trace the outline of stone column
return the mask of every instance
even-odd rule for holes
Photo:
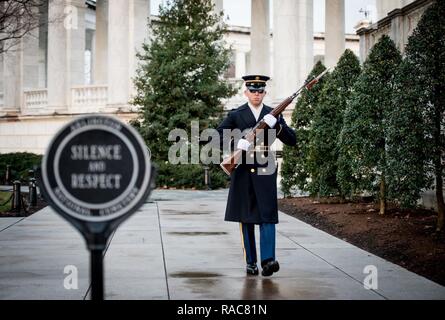
[[[251,58],[248,73],[253,74],[257,74],[270,75],[270,68],[269,64],[270,52],[270,39],[269,6],[269,0],[251,0]]]
[[[39,88],[47,88],[48,79],[47,78],[48,54],[48,2],[46,1],[43,6],[39,8],[40,12],[39,21],[40,21],[39,34],[39,57],[40,55],[39,62]]]
[[[401,7],[403,7],[415,1],[416,0],[401,0]]]
[[[108,54],[108,0],[98,0],[96,3],[96,24],[94,54],[94,80],[95,84],[107,84]]]
[[[85,44],[85,12],[86,8],[84,0],[49,0],[48,50],[48,107],[49,111],[69,108],[71,99],[71,87],[75,85],[83,85],[85,82],[84,70],[85,66],[84,58]]]
[[[0,95],[3,95],[3,89],[4,91],[3,84],[4,80],[3,79],[4,75],[3,60],[3,54],[0,54]],[[4,98],[0,97],[0,108],[2,107],[3,103],[3,99]]]
[[[23,38],[23,65],[24,70],[23,71],[26,76],[24,78],[24,84],[23,82],[24,89],[35,89],[39,88],[40,81],[39,80],[39,71],[40,55],[41,53],[39,49],[39,29],[37,28],[32,30],[27,34]]]
[[[235,70],[236,75],[234,76],[238,79],[242,79],[241,78],[246,75],[247,71],[246,70],[246,53],[241,51],[237,51],[236,53]]]
[[[376,0],[376,4],[378,20],[380,20],[384,18],[388,15],[388,13],[397,8],[400,8],[404,4],[403,0]]]
[[[17,113],[22,111],[24,89],[38,88],[39,84],[39,28],[34,28],[24,35],[19,39],[10,39],[4,41],[3,46],[7,51],[3,55],[1,61],[2,65],[1,69],[2,83],[1,91],[3,95],[2,111],[8,113]],[[41,19],[40,13],[38,8],[31,8],[32,14]],[[6,26],[7,30],[15,27],[15,24],[10,26]]]
[[[379,0],[375,0],[377,15],[377,19],[378,21],[385,17],[387,13],[386,11],[385,13],[386,8],[385,7],[385,0]],[[387,1],[389,0],[386,0]]]
[[[69,35],[68,39],[69,49],[67,47],[70,66],[71,79],[70,85],[72,86],[85,85],[85,41],[86,43],[85,19],[86,5],[84,0],[70,0],[69,4],[72,10],[77,10],[77,28],[68,29],[69,33],[67,34]],[[67,11],[70,9],[66,9]]]
[[[326,9],[325,28],[325,65],[328,67],[334,67],[345,50],[345,5],[344,0],[325,0]]]
[[[130,32],[132,35],[132,42],[130,48],[130,94],[133,95],[136,93],[133,83],[132,79],[135,77],[137,68],[139,61],[137,57],[136,58],[137,53],[142,51],[143,43],[149,39],[149,34],[150,4],[150,0],[133,0],[132,14],[130,14]]]
[[[214,5],[214,12],[219,13],[222,11],[223,11],[223,0],[212,0],[212,2]]]
[[[3,104],[2,113],[19,113],[23,102],[23,42],[20,40],[17,45],[10,47],[3,55]],[[12,45],[14,40],[7,40],[5,43],[5,47],[7,48]]]
[[[140,50],[145,39],[148,39],[148,19],[150,15],[150,0],[130,0],[126,1],[116,0],[109,0],[108,17],[108,110],[115,110],[128,107],[131,96],[134,92],[133,79],[137,65],[136,52]]]
[[[129,49],[130,45],[129,32],[129,19],[130,3],[132,0],[127,1],[113,0],[109,0],[108,13],[108,70],[107,74],[108,78],[108,105],[118,108],[128,104],[129,98]]]
[[[273,77],[274,87],[274,99],[277,103],[289,96],[299,87],[303,84],[314,64],[313,49],[313,0],[280,0],[274,2],[274,25],[273,32],[274,52],[273,56],[274,62],[274,73]]]

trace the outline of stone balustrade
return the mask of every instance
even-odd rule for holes
[[[105,107],[107,103],[108,90],[106,85],[92,85],[88,86],[77,86],[71,88],[71,102],[70,111],[78,113],[79,112],[93,111],[99,111],[99,108]]]
[[[71,113],[98,112],[101,108],[106,107],[108,98],[107,95],[107,85],[93,85],[91,86],[77,86],[71,88],[71,97],[70,104],[68,108],[68,112]],[[46,88],[42,89],[25,90],[23,94],[23,112],[27,114],[44,114],[48,106],[48,92]],[[2,103],[3,94],[0,93],[0,106]]]
[[[70,102],[66,112],[78,114],[76,113],[100,112],[102,109],[107,107],[108,99],[108,85],[89,85],[87,86],[75,86],[71,88]],[[48,109],[48,91],[45,87],[44,89],[39,89],[25,90],[23,94],[23,112],[26,114],[45,114]],[[223,102],[227,111],[238,107],[245,103],[247,100],[244,94],[243,80],[234,78],[227,81],[237,89],[237,94]],[[271,101],[273,88],[273,81],[270,80],[267,87],[268,94],[264,102],[268,105],[273,105],[274,101]],[[0,93],[0,107],[3,102],[3,93]]]
[[[25,90],[23,94],[23,109],[25,112],[34,111],[40,111],[47,107],[48,103],[48,96],[47,89],[34,89],[32,90]]]

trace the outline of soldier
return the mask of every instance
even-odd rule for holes
[[[247,129],[255,127],[259,121],[264,120],[270,128],[265,131],[273,130],[272,135],[268,131],[263,134],[264,139],[261,144],[257,141],[255,146],[245,139],[241,139],[236,143],[237,149],[243,150],[242,162],[231,175],[231,182],[225,216],[225,221],[236,222],[240,223],[242,241],[246,264],[246,271],[248,275],[258,275],[257,256],[255,240],[255,225],[259,225],[260,233],[260,247],[262,275],[267,277],[279,271],[279,264],[275,255],[275,226],[278,222],[277,187],[277,168],[275,164],[275,158],[271,159],[268,152],[268,148],[275,141],[267,141],[270,136],[278,138],[285,144],[291,146],[296,146],[296,136],[294,130],[288,127],[283,117],[276,118],[269,114],[273,109],[263,104],[263,100],[266,94],[266,84],[270,77],[259,75],[244,76],[246,89],[244,93],[248,100],[246,104],[230,112],[217,129],[221,138],[221,148],[223,148],[224,134],[231,130],[238,129],[244,132]],[[266,167],[270,168],[270,163],[259,161],[260,156],[263,160],[267,155],[268,162],[273,162],[273,170],[268,173]],[[232,138],[233,147],[236,141]]]

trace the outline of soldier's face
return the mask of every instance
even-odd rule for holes
[[[261,105],[266,94],[266,92],[265,90],[257,91],[251,91],[247,89],[245,92],[245,94],[249,101],[251,105],[256,106],[254,107],[259,106]]]

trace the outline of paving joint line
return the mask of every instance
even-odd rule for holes
[[[8,226],[1,230],[0,231],[1,232],[2,232],[17,224],[25,219],[26,219],[26,217],[22,217],[22,218]]]
[[[347,276],[357,282],[361,285],[363,285],[363,283],[359,280],[345,271],[341,269],[322,257],[309,249],[300,244],[286,235],[279,231],[277,231],[278,233],[284,237],[285,237],[300,247],[318,258],[322,260],[339,271]],[[378,292],[373,289],[368,290],[371,291],[376,294],[380,296],[384,299],[389,301],[389,298]]]
[[[168,300],[171,300],[169,289],[168,278],[168,276],[166,264],[165,253],[163,241],[161,225],[160,219],[160,215],[158,203],[156,200],[155,202],[157,210],[158,221],[159,229],[161,244],[162,254],[164,267],[165,277],[166,282],[167,294]]]

